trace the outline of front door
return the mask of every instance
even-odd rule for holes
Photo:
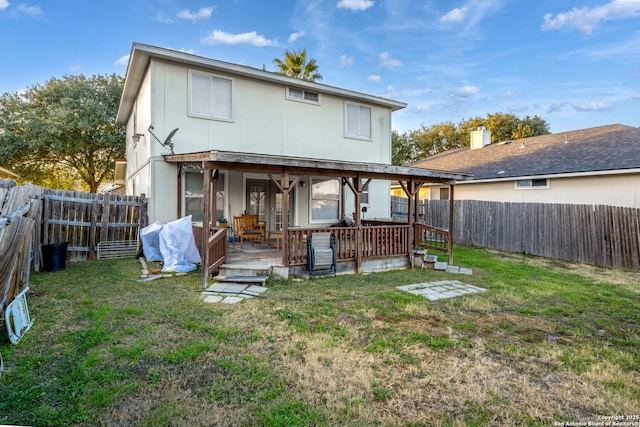
[[[282,195],[270,180],[257,180],[253,179],[247,181],[246,201],[247,213],[253,214],[257,214],[260,221],[264,222],[267,230],[273,230],[280,231],[282,228]],[[289,204],[289,223],[292,224],[292,208],[294,205],[293,191],[291,190]]]

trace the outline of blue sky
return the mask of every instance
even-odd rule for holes
[[[92,1],[88,0],[0,0],[0,93],[15,92],[66,74],[126,74],[126,61],[133,41],[172,49],[273,71],[273,58],[283,57],[284,51],[305,48],[318,62],[324,83],[406,102],[409,107],[394,114],[393,128],[402,132],[446,121],[457,121],[496,112],[541,116],[558,132],[616,123],[640,127],[640,0],[388,0],[225,1],[129,0]]]

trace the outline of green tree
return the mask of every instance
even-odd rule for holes
[[[406,132],[401,134],[398,131],[392,130],[392,164],[399,166],[414,162],[418,157],[418,152],[415,143]]]
[[[315,59],[311,59],[307,60],[307,53],[306,49],[302,49],[299,51],[292,51],[286,50],[284,59],[274,58],[273,62],[278,72],[284,75],[305,80],[317,81],[321,81],[323,77],[318,71],[319,68]]]
[[[476,117],[461,120],[458,124],[449,121],[428,126],[422,125],[420,129],[412,131],[402,136],[398,135],[394,140],[392,137],[392,151],[394,164],[400,165],[437,154],[444,151],[469,147],[470,143],[470,132],[484,125],[491,133],[491,142],[499,142],[549,134],[549,126],[547,122],[538,116],[531,117],[527,116],[523,119],[512,114],[497,113],[488,114],[486,118]],[[407,146],[412,147],[412,151],[406,150]]]
[[[549,126],[544,120],[537,116],[532,117],[528,116],[522,119],[512,114],[497,113],[488,115],[483,125],[492,132],[491,142],[501,142],[515,139],[519,139],[542,135],[549,134]]]
[[[429,127],[422,125],[420,129],[415,131],[410,132],[410,136],[416,145],[418,153],[418,158],[422,158],[434,155],[441,152],[464,147],[465,142],[469,140],[468,133],[462,129],[460,125],[457,125],[452,122],[443,122],[445,123],[436,124]]]
[[[23,93],[4,93],[0,99],[0,162],[20,174],[23,179],[41,185],[67,189],[79,180],[90,192],[96,192],[100,183],[112,178],[114,159],[123,157],[125,152],[125,131],[115,124],[115,120],[122,89],[122,78],[114,74],[88,78],[82,75],[74,76],[65,76],[61,79],[54,78],[41,85],[30,87]]]

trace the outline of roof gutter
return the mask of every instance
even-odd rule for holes
[[[466,184],[501,182],[529,179],[544,179],[567,178],[587,177],[598,176],[618,175],[635,174],[640,174],[640,168],[633,168],[631,169],[623,169],[598,171],[566,173],[539,175],[528,175],[499,178],[477,179],[456,182],[461,185]]]
[[[221,61],[191,54],[137,43],[133,43],[130,55],[123,91],[116,120],[118,124],[125,124],[129,116],[140,85],[152,58],[183,64],[187,66],[200,67],[205,69],[268,82],[309,89],[322,93],[334,95],[389,108],[394,111],[407,107],[406,103],[368,94],[353,91],[315,82],[291,77],[251,67]]]

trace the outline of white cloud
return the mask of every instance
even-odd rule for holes
[[[509,90],[505,91],[500,96],[504,98],[515,98],[519,96],[520,96],[519,93]]]
[[[480,93],[480,89],[476,86],[470,85],[464,85],[466,86],[459,87],[453,90],[450,94],[451,95],[458,98],[467,98],[476,95]]]
[[[391,99],[395,99],[400,98],[401,94],[394,86],[390,85],[386,87],[385,95],[383,95],[387,98]]]
[[[415,107],[416,111],[421,113],[426,112],[430,112],[432,109],[432,105],[430,104],[420,104]]]
[[[213,7],[202,7],[196,13],[192,12],[188,9],[184,9],[177,14],[177,17],[186,20],[190,20],[194,23],[200,20],[207,19],[211,16],[213,11]]]
[[[554,17],[551,13],[544,14],[544,22],[542,26],[542,30],[555,30],[565,28],[576,30],[584,34],[591,34],[600,23],[604,21],[636,17],[640,16],[640,0],[612,0],[603,5],[590,8],[586,7],[580,8],[576,7],[567,12],[558,14]]]
[[[388,52],[384,52],[379,55],[380,62],[379,63],[380,67],[391,68],[395,68],[403,66],[402,62],[396,59],[391,58],[389,53]]]
[[[380,82],[382,80],[380,75],[370,75],[368,78],[369,81],[376,82]]]
[[[341,55],[339,59],[339,63],[340,67],[344,67],[353,65],[355,61],[355,58],[352,56],[345,55]]]
[[[293,33],[289,36],[288,43],[292,43],[294,42],[305,35],[305,32],[303,31],[298,31],[300,32]]]
[[[17,6],[17,8],[18,12],[23,13],[30,16],[35,16],[43,14],[43,12],[40,6],[30,6],[25,4],[21,4]],[[8,7],[8,2],[7,5]]]
[[[337,7],[342,9],[346,9],[354,11],[363,11],[373,6],[375,2],[372,0],[338,0]]]
[[[464,7],[460,8],[455,8],[439,18],[440,23],[459,22],[464,20],[465,16],[469,9],[468,7]]]
[[[270,40],[258,34],[254,31],[240,34],[233,34],[218,30],[213,30],[206,37],[201,38],[201,42],[208,45],[223,44],[235,45],[238,44],[248,44],[259,47],[272,46],[279,46],[278,40]]]
[[[10,4],[7,0],[0,0],[0,12],[5,10]]]
[[[611,111],[615,109],[612,103],[604,101],[581,101],[579,102],[561,102],[552,104],[547,107],[546,112],[549,113],[561,111],[567,108],[571,108],[577,112],[598,112]]]
[[[80,71],[83,67],[82,65],[78,64],[68,67],[72,72],[76,72]]]
[[[172,17],[161,12],[160,12],[153,18],[152,19],[163,24],[169,24],[173,22],[173,21]]]
[[[129,59],[130,55],[128,54],[117,59],[114,63],[115,66],[127,67]]]

